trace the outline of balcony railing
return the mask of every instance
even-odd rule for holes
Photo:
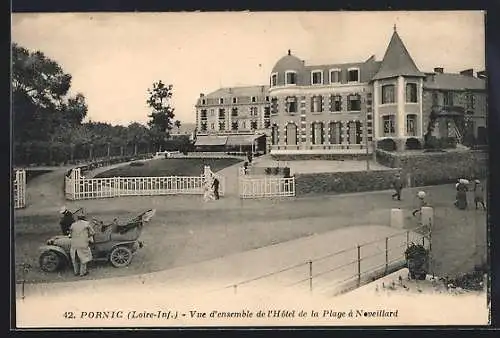
[[[307,145],[301,144],[303,145],[271,145],[271,150],[277,150],[282,151],[282,150],[305,151],[309,152],[314,151],[357,151],[366,150],[366,144],[331,144],[311,145]],[[368,150],[371,151],[372,147],[368,145]]]

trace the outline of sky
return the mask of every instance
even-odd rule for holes
[[[394,25],[418,67],[422,71],[431,71],[436,67],[443,67],[446,72],[458,72],[472,67],[475,71],[485,70],[484,12],[390,12],[222,12],[200,13],[36,13],[12,15],[12,41],[31,50],[39,50],[62,66],[63,70],[72,75],[72,93],[81,92],[88,102],[88,119],[115,124],[127,125],[132,122],[146,123],[148,119],[147,90],[157,80],[173,85],[173,96],[171,104],[175,109],[176,118],[185,123],[195,122],[195,104],[200,93],[210,93],[221,87],[268,84],[272,67],[290,49],[293,54],[311,64],[361,62],[373,55],[381,61],[391,37]]]

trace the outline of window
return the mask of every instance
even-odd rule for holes
[[[434,106],[438,106],[439,104],[438,98],[438,94],[437,92],[433,92],[432,95],[432,105]]]
[[[361,109],[361,107],[360,96],[356,94],[357,95],[349,95],[348,98],[348,111],[360,111]]]
[[[234,104],[238,103],[237,102],[237,98],[235,97],[233,97],[232,102]]]
[[[219,119],[224,119],[225,117],[225,109],[221,108],[220,110],[219,108]]]
[[[241,123],[242,126],[242,129],[246,129],[246,121],[242,121],[242,125]]]
[[[341,126],[339,122],[331,122],[329,125],[329,138],[330,144],[339,144],[341,140]]]
[[[251,102],[254,103],[256,102],[256,97],[254,96],[251,97]]]
[[[237,131],[238,129],[238,122],[232,122],[231,127],[231,128],[233,131]]]
[[[318,144],[323,144],[323,123],[319,122],[314,122],[312,125],[312,138],[313,144],[317,145]]]
[[[454,93],[450,91],[451,92],[445,92],[444,95],[444,100],[443,104],[446,106],[453,106],[453,95]]]
[[[265,99],[266,102],[269,102],[269,96],[266,96]]]
[[[272,74],[271,77],[271,87],[277,86],[278,78],[278,74]]]
[[[264,118],[270,118],[270,107],[265,107],[264,110]]]
[[[214,109],[210,109],[210,116],[212,116],[212,118],[215,114]]]
[[[359,82],[359,69],[349,69],[348,72],[348,82]]]
[[[206,100],[204,99],[202,99],[202,105],[205,105],[206,104]]]
[[[311,112],[321,112],[323,111],[322,106],[322,96],[313,96],[311,99]]]
[[[258,121],[252,121],[251,124],[251,128],[252,130],[256,130],[258,125],[257,122]]]
[[[206,120],[207,118],[207,111],[206,109],[202,109],[200,113],[201,118],[202,120]]]
[[[341,105],[342,103],[342,97],[339,95],[334,95],[330,96],[330,111],[333,112],[340,112],[342,109]]]
[[[264,128],[266,128],[266,129],[270,127],[270,122],[271,121],[268,120],[264,121]]]
[[[467,93],[466,96],[466,108],[469,109],[475,109],[475,97],[473,93]]]
[[[321,71],[312,71],[311,74],[311,83],[314,85],[323,84],[323,72]]]
[[[348,140],[349,144],[361,144],[362,133],[361,130],[361,124],[358,120],[354,122],[350,122],[349,124],[348,135]]]
[[[331,84],[336,83],[340,83],[340,70],[336,69],[330,71],[330,82]]]
[[[219,99],[219,104],[223,104],[224,103],[224,99],[222,98]]]
[[[416,126],[417,116],[414,114],[408,114],[406,120],[406,132],[408,136],[416,136],[417,132],[416,130]]]
[[[395,86],[393,85],[383,85],[382,88],[382,104],[396,103],[395,102]]]
[[[386,115],[382,117],[383,119],[383,135],[386,136],[390,136],[395,134],[395,116],[393,115]]]
[[[250,115],[253,116],[258,116],[258,108],[256,107],[251,107],[250,110]]]
[[[211,129],[214,130],[215,128],[215,123],[212,122],[211,125]]]
[[[278,143],[278,127],[277,125],[273,125],[272,127],[271,134],[271,141],[273,145],[279,144]]]
[[[286,144],[289,145],[296,145],[297,143],[297,127],[296,125],[292,123],[288,123],[286,127]]]
[[[295,85],[297,82],[297,75],[295,71],[287,71],[286,74],[286,85]]]
[[[291,113],[296,113],[297,111],[297,101],[296,97],[292,97],[287,97],[286,100],[286,112]]]
[[[222,122],[219,122],[219,130],[225,130],[225,124],[222,120]]]
[[[407,83],[406,86],[406,102],[409,103],[417,103],[417,84],[415,83]]]
[[[273,114],[277,114],[278,112],[278,99],[275,97],[274,96],[271,100],[271,113]]]
[[[234,107],[236,108],[232,108],[231,115],[233,117],[237,117],[238,115],[238,108]]]
[[[207,124],[205,123],[201,123],[201,128],[200,128],[202,132],[206,132],[207,130]]]

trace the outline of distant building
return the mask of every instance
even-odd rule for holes
[[[372,151],[372,141],[392,139],[400,150],[405,149],[408,138],[418,139],[422,144],[431,117],[436,118],[434,132],[440,137],[455,137],[460,141],[467,129],[479,139],[485,138],[486,114],[486,72],[479,72],[475,78],[472,69],[456,74],[445,74],[442,68],[437,68],[431,73],[424,73],[419,70],[395,28],[382,61],[377,61],[373,55],[364,61],[336,64],[309,65],[289,51],[275,64],[270,75],[270,87],[262,86],[223,88],[207,95],[201,94],[196,105],[197,117],[197,136],[227,136],[226,143],[234,133],[261,134],[267,136],[267,150],[275,154],[363,154]]]

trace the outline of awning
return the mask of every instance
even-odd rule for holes
[[[251,145],[255,140],[265,135],[261,134],[258,134],[260,135],[232,135],[228,136],[227,143],[225,145],[230,146]]]
[[[195,143],[195,146],[221,146],[225,145],[227,140],[227,136],[198,136]]]

